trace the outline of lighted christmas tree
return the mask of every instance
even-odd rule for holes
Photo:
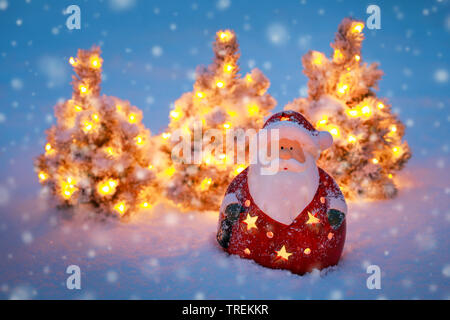
[[[333,53],[329,60],[322,52],[310,51],[302,59],[304,72],[308,77],[308,97],[296,99],[284,108],[302,112],[320,130],[328,130],[333,136],[335,142],[332,148],[325,151],[319,161],[319,166],[323,168],[335,178],[347,198],[381,199],[394,197],[397,191],[394,182],[395,173],[401,169],[412,155],[406,141],[402,141],[404,133],[404,126],[393,112],[386,99],[379,99],[373,89],[377,89],[377,83],[383,74],[375,63],[369,65],[363,61],[361,53],[362,42],[364,38],[362,31],[364,27],[363,22],[346,18],[339,26],[334,43],[332,43]]]
[[[68,207],[91,203],[94,212],[101,212],[118,216],[127,216],[138,209],[150,207],[155,201],[159,192],[153,170],[155,153],[150,131],[141,123],[142,113],[137,107],[131,106],[129,102],[110,96],[100,96],[102,61],[99,48],[95,47],[91,50],[79,50],[77,58],[71,57],[69,61],[76,73],[73,77],[73,93],[71,99],[56,105],[55,112],[57,123],[47,131],[47,141],[44,153],[36,160],[35,167],[41,184],[48,188],[59,206]]]
[[[161,139],[165,139],[166,143],[164,150],[167,155],[172,156],[165,171],[166,196],[185,209],[210,210],[217,210],[227,187],[233,177],[242,171],[245,167],[245,163],[236,163],[236,158],[225,149],[232,148],[229,143],[226,147],[226,130],[247,129],[259,129],[263,124],[264,118],[275,105],[276,101],[266,92],[270,84],[269,80],[258,69],[254,69],[243,77],[239,75],[238,59],[240,55],[235,32],[228,30],[217,32],[215,41],[213,45],[214,55],[214,61],[209,67],[198,69],[193,91],[184,94],[174,103],[174,107],[170,114],[170,122],[168,131],[162,134]],[[180,131],[190,137],[193,146],[187,152],[192,154],[193,160],[196,142],[200,141],[203,135],[210,129],[217,129],[223,137],[224,146],[222,150],[217,149],[210,153],[204,152],[197,163],[181,160],[183,154],[172,152],[177,141],[173,136],[176,131],[178,136]],[[238,132],[237,139],[241,139],[243,134]],[[244,138],[247,150],[249,140]],[[201,128],[195,131],[196,126]]]

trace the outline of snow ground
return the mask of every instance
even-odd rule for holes
[[[450,222],[448,172],[435,164],[412,161],[399,177],[402,189],[398,198],[394,200],[368,203],[349,203],[347,240],[342,260],[338,266],[303,276],[294,275],[286,271],[266,269],[250,261],[228,256],[215,244],[217,213],[181,213],[168,205],[160,204],[151,212],[144,212],[128,223],[76,218],[62,218],[61,213],[36,196],[25,198],[16,192],[5,196],[0,209],[2,217],[0,237],[0,298],[65,299],[450,299],[450,256],[448,234]],[[73,263],[81,268],[81,290],[67,290],[65,269]],[[373,264],[382,268],[381,290],[369,290],[366,285],[367,276],[366,267]]]

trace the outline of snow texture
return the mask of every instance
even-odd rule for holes
[[[450,222],[448,176],[445,170],[412,162],[400,176],[402,188],[396,200],[360,203],[350,203],[347,217],[347,239],[342,258],[338,266],[301,276],[285,271],[267,269],[252,262],[228,255],[221,250],[215,239],[218,213],[181,213],[167,205],[161,204],[151,212],[144,212],[128,223],[113,221],[97,221],[69,218],[67,213],[51,209],[41,197],[24,198],[16,187],[0,209],[2,216],[0,239],[0,298],[13,299],[45,299],[56,298],[79,299],[348,299],[448,299],[450,295],[450,254],[448,238],[448,228]],[[67,290],[65,269],[73,263],[81,268],[81,290]],[[378,265],[381,269],[381,290],[369,290],[365,284],[369,276],[366,272],[368,265]]]

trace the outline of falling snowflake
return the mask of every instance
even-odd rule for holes
[[[163,54],[163,50],[162,47],[158,46],[153,46],[152,51],[153,56],[158,57],[159,57]]]
[[[225,10],[229,8],[231,4],[231,1],[229,0],[218,0],[216,4],[217,9],[220,10]]]
[[[435,71],[434,76],[434,80],[438,83],[446,83],[448,80],[449,74],[448,76],[448,71],[444,69],[439,69]]]
[[[269,41],[273,44],[278,46],[279,45],[283,45],[288,41],[289,37],[286,27],[280,24],[271,24],[267,29],[267,36]]]

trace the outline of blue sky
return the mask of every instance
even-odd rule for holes
[[[161,132],[167,124],[170,105],[183,93],[192,89],[192,75],[197,65],[208,65],[212,59],[211,44],[218,29],[230,28],[236,31],[241,49],[240,65],[243,74],[253,67],[259,67],[272,82],[269,91],[278,101],[277,110],[281,110],[286,103],[298,97],[308,81],[302,73],[301,56],[311,49],[331,53],[330,46],[339,23],[346,15],[365,20],[368,16],[366,9],[369,4],[378,4],[381,9],[381,30],[365,30],[366,38],[363,44],[363,58],[368,62],[379,62],[385,74],[380,84],[379,97],[388,97],[403,121],[408,125],[406,138],[412,147],[415,157],[425,157],[435,154],[448,156],[449,111],[449,62],[450,8],[448,0],[432,1],[315,1],[226,0],[160,1],[125,0],[78,1],[0,0],[0,165],[5,172],[9,164],[18,158],[31,159],[41,152],[44,141],[44,132],[53,122],[53,107],[58,99],[68,99],[71,94],[71,69],[67,61],[80,48],[89,48],[95,44],[102,45],[105,77],[102,88],[103,93],[129,100],[144,111],[144,123],[155,133]],[[81,30],[68,30],[65,25],[64,8],[71,4],[80,5],[82,25]],[[271,29],[281,40],[277,43],[271,40]],[[155,48],[162,51],[160,55],[154,55]]]

